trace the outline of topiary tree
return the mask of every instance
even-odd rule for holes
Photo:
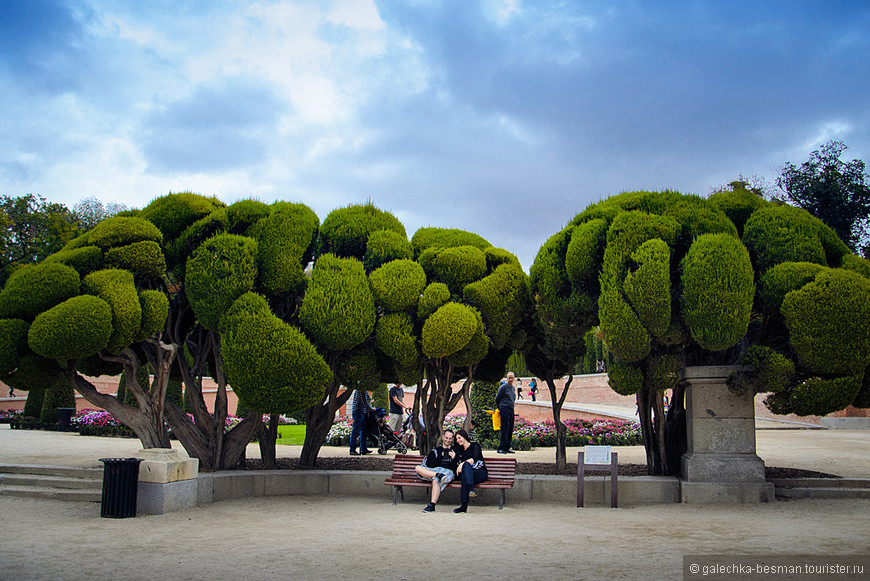
[[[749,196],[739,183],[731,190],[720,191],[709,201],[672,192],[635,192],[618,195],[589,207],[543,246],[532,269],[532,289],[537,301],[536,326],[543,337],[543,363],[559,361],[548,341],[564,346],[580,344],[563,338],[573,323],[585,330],[598,323],[608,350],[614,358],[609,367],[611,388],[622,394],[636,394],[650,473],[658,474],[676,473],[682,437],[682,386],[678,382],[679,372],[685,365],[748,363],[756,372],[731,379],[735,387],[775,392],[767,404],[781,412],[828,413],[856,400],[870,356],[870,338],[856,327],[866,328],[869,314],[857,303],[870,297],[858,261],[825,225],[802,210],[774,204]],[[662,392],[674,389],[668,416],[664,416]],[[852,268],[848,270],[837,268],[845,260]],[[822,350],[822,341],[838,347]],[[568,313],[560,322],[559,313]]]

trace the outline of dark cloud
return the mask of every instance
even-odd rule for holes
[[[284,109],[267,87],[239,79],[234,79],[219,87],[200,87],[189,97],[171,104],[150,115],[145,121],[143,147],[151,172],[163,171],[193,173],[212,170],[231,170],[263,161],[268,151],[277,117]]]

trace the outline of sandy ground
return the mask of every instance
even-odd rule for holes
[[[122,519],[101,519],[99,504],[0,497],[0,579],[21,580],[44,579],[167,579],[259,579],[276,576],[298,579],[416,579],[448,575],[474,579],[632,579],[682,579],[683,554],[755,554],[870,555],[870,500],[794,500],[747,506],[660,505],[622,508],[577,508],[530,502],[511,503],[503,509],[472,504],[467,515],[452,514],[452,505],[440,505],[434,514],[421,513],[422,504],[407,502],[393,506],[387,488],[368,497],[268,497],[225,501],[177,513]],[[870,432],[772,430],[757,432],[759,454],[770,465],[826,471],[846,476],[870,477]],[[131,456],[140,448],[136,440],[92,438],[47,432],[23,432],[0,426],[0,462],[100,466],[97,458]],[[518,461],[550,461],[553,448],[519,453]],[[643,449],[619,448],[620,462],[643,462]],[[280,455],[298,456],[298,447],[281,447]],[[324,454],[345,455],[344,449],[324,448]],[[249,451],[250,458],[258,456],[255,445]]]
[[[13,580],[50,579],[78,580],[105,579],[147,580],[160,579],[261,579],[273,577],[299,579],[416,579],[449,575],[473,580],[682,579],[682,554],[802,554],[841,555],[870,554],[870,500],[802,500],[745,507],[668,505],[628,508],[569,508],[540,504],[513,504],[502,509],[472,506],[468,514],[456,515],[447,506],[427,515],[411,502],[394,506],[381,495],[371,498],[274,497],[227,501],[179,513],[114,520],[99,518],[99,505],[0,497],[2,517],[0,578]]]

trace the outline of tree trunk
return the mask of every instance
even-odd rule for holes
[[[426,437],[418,439],[420,453],[424,455],[439,445],[441,441],[441,434],[444,423],[446,417],[466,395],[472,380],[472,369],[468,370],[468,378],[464,384],[462,389],[454,394],[452,390],[454,371],[454,366],[445,359],[430,361],[427,366],[428,373],[425,387],[415,395],[415,414],[419,400],[426,429]]]
[[[276,444],[278,432],[278,428],[279,414],[270,414],[269,419],[268,426],[262,426],[259,432],[259,446],[263,463],[263,467],[267,469],[272,469],[276,467]]]
[[[646,460],[649,475],[657,475],[656,469],[655,456],[654,450],[656,446],[649,402],[649,392],[645,389],[641,389],[636,395],[638,414],[640,422],[643,441],[646,454]]]
[[[315,467],[319,451],[325,441],[330,429],[334,422],[336,412],[350,397],[352,390],[346,390],[341,395],[337,394],[340,387],[339,379],[333,378],[320,401],[307,409],[305,413],[306,421],[306,433],[300,457],[300,467],[306,467],[311,468]]]
[[[555,383],[555,379],[551,374],[543,379],[547,384],[550,395],[552,410],[556,432],[556,456],[555,458],[557,471],[564,472],[567,467],[566,446],[567,448],[567,429],[561,420],[561,410],[564,404],[570,385],[574,378],[570,374],[561,394],[558,398]]]

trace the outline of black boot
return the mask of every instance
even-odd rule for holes
[[[467,511],[467,507],[468,503],[464,501],[461,505],[453,510],[454,513],[466,513]]]
[[[430,502],[422,511],[428,513],[436,511],[435,510],[435,504]]]

